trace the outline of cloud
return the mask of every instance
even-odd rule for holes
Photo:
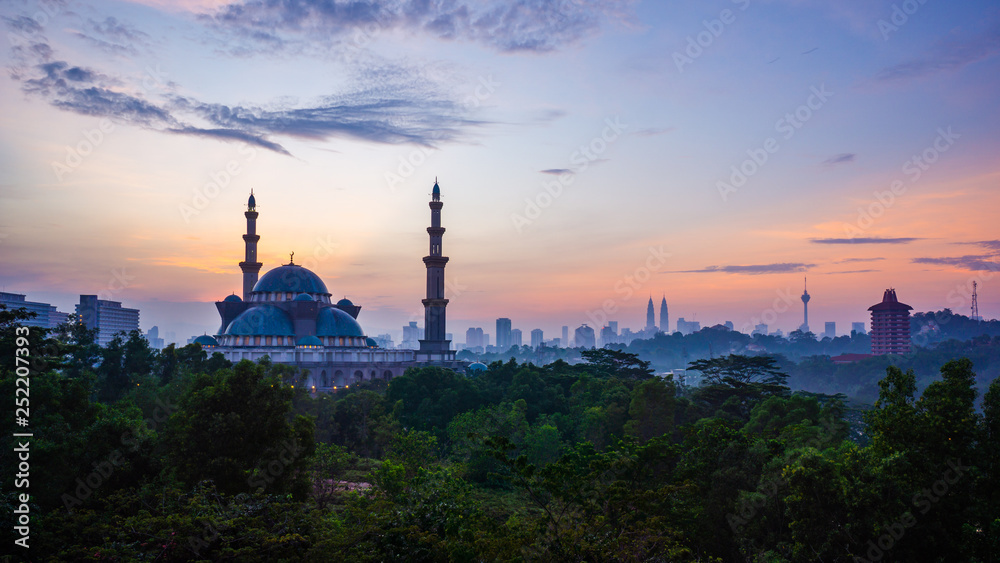
[[[991,241],[985,241],[965,242],[957,243],[959,244],[980,246],[986,249],[1000,252],[1000,240],[993,240]]]
[[[420,0],[243,0],[228,4],[201,17],[220,30],[232,32],[250,44],[243,47],[253,50],[257,44],[274,49],[285,48],[296,42],[327,41],[360,33],[369,37],[388,30],[402,30],[431,36],[439,39],[474,42],[502,52],[546,52],[555,50],[597,33],[604,22],[628,20],[634,0],[598,0],[576,1],[528,0],[435,1]]]
[[[447,87],[441,86],[419,68],[396,63],[376,62],[354,69],[353,82],[341,92],[311,100],[303,104],[279,101],[267,106],[219,104],[167,93],[156,99],[149,99],[117,78],[88,67],[74,65],[64,60],[53,60],[52,50],[40,35],[29,48],[18,48],[10,74],[27,94],[41,98],[54,107],[79,114],[100,117],[157,131],[250,143],[281,154],[290,154],[273,136],[323,141],[335,138],[350,138],[389,144],[407,143],[430,146],[466,138],[466,132],[485,123],[465,117],[468,110]],[[128,36],[132,32],[106,20],[102,25],[108,33]],[[8,25],[24,27],[27,23],[7,18]]]
[[[675,272],[673,273],[718,273],[741,274],[754,275],[803,272],[815,266],[815,264],[796,263],[773,263],[775,264],[751,265],[711,266],[698,270],[691,270]]]
[[[648,128],[639,130],[634,132],[635,135],[640,136],[654,136],[664,134],[675,130],[675,127],[667,127],[663,128]]]
[[[923,240],[922,238],[908,237],[887,238],[877,237],[859,237],[855,238],[816,238],[810,239],[810,242],[817,244],[907,244],[914,241]]]
[[[147,48],[149,44],[149,35],[137,29],[131,25],[109,16],[102,21],[97,21],[90,18],[87,22],[87,32],[75,30],[70,32],[96,47],[106,52],[113,54],[137,55],[140,47]]]
[[[876,80],[889,81],[916,78],[941,72],[957,70],[968,65],[993,56],[1000,52],[1000,26],[994,26],[988,30],[970,38],[950,38],[935,45],[933,49],[914,59],[882,69],[876,75]]]
[[[853,162],[856,160],[856,153],[841,153],[830,157],[823,162],[824,165],[834,165]]]
[[[553,169],[549,169],[541,170],[540,173],[554,175],[558,175],[570,173],[573,173],[573,170],[564,168],[557,168]]]
[[[886,259],[882,257],[876,257],[874,258],[850,258],[844,259],[834,262],[834,264],[854,263],[861,262],[867,262],[882,261]]]
[[[830,272],[825,273],[828,274],[854,274],[863,273],[878,272],[882,270],[870,269],[864,269],[862,270],[836,271]]]
[[[1000,271],[1000,257],[988,255],[968,255],[959,257],[950,257],[936,258],[924,257],[911,259],[913,263],[924,264],[950,266],[971,271],[987,271],[996,272]]]

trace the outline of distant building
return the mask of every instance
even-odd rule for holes
[[[584,324],[575,330],[575,347],[580,348],[596,348],[595,333],[594,329],[585,324]]]
[[[619,339],[620,343],[627,345],[631,344],[635,338],[635,334],[628,328],[624,328],[619,335]]]
[[[669,332],[669,316],[667,303],[664,295],[662,298],[660,306],[660,329],[664,332]]]
[[[385,333],[372,337],[375,341],[379,348],[390,349],[395,347],[393,339],[391,334]]]
[[[604,346],[614,343],[617,343],[618,336],[615,332],[611,326],[603,326],[600,333],[601,345]]]
[[[521,348],[523,341],[523,332],[519,329],[512,329],[510,333],[510,341],[511,347],[516,347]]]
[[[885,290],[882,302],[870,307],[871,315],[871,338],[872,354],[878,355],[889,354],[907,354],[910,350],[910,335],[909,318],[912,307],[898,301],[895,290],[891,288]]]
[[[416,321],[410,321],[407,326],[403,326],[403,339],[399,348],[415,350],[420,348],[419,340],[424,336],[424,329],[418,326]]]
[[[533,329],[530,334],[531,342],[531,348],[536,349],[541,346],[544,342],[544,334],[542,329]]]
[[[824,332],[823,337],[832,339],[836,338],[836,322],[825,322],[825,328]]]
[[[852,322],[852,326],[851,331],[860,335],[867,334],[865,323],[863,322]]]
[[[656,333],[655,332],[657,329],[655,322],[655,318],[654,307],[653,302],[650,296],[647,307],[645,331]]]
[[[159,331],[158,326],[154,326],[148,331],[147,331],[145,336],[151,348],[158,350],[162,350],[164,347],[164,339],[159,337]]]
[[[752,336],[757,335],[764,335],[764,336],[768,335],[768,328],[769,328],[767,324],[757,324],[754,329],[751,333]]]
[[[562,326],[561,329],[561,339],[560,339],[562,347],[569,347],[569,335],[568,326]]]
[[[724,321],[723,326],[727,329],[731,331],[735,330],[734,323],[731,321]]]
[[[76,307],[77,318],[87,329],[97,329],[97,344],[105,346],[120,332],[128,333],[133,330],[139,330],[139,310],[122,307],[122,303],[108,300],[101,300],[95,295],[80,295],[80,302]]]
[[[512,346],[511,335],[511,320],[508,318],[498,318],[496,321],[496,346],[502,351],[506,351]]]
[[[56,328],[58,325],[66,322],[68,318],[68,313],[64,313],[57,311],[55,306],[46,303],[27,301],[25,295],[12,293],[0,292],[0,304],[5,305],[8,310],[18,309],[23,308],[30,312],[36,313],[35,318],[19,322],[21,325],[52,329]]]
[[[683,317],[679,317],[677,321],[677,331],[684,335],[688,335],[697,332],[701,329],[699,321],[686,321]]]
[[[485,349],[485,347],[488,343],[484,338],[484,332],[482,328],[476,327],[470,327],[466,333],[466,349],[477,348],[481,348]]]

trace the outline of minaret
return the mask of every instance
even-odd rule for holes
[[[646,322],[646,330],[652,331],[656,330],[654,306],[651,296],[650,296],[647,307]]]
[[[427,228],[430,240],[430,254],[423,258],[427,271],[426,299],[422,300],[425,310],[425,325],[424,338],[419,341],[420,347],[417,355],[420,360],[443,360],[454,359],[454,352],[450,351],[450,341],[446,339],[446,307],[449,301],[444,297],[444,270],[449,258],[442,255],[442,239],[445,229],[441,225],[441,211],[443,204],[440,200],[440,189],[436,178],[429,206],[431,210],[431,226]]]
[[[669,333],[669,321],[668,308],[666,300],[664,295],[661,302],[660,307],[660,329],[662,332]]]
[[[809,332],[808,317],[808,303],[811,298],[807,290],[806,282],[806,278],[804,278],[804,292],[801,298],[804,305],[804,321],[799,330],[803,332]]]
[[[248,301],[253,288],[258,279],[258,274],[263,264],[257,261],[257,243],[260,237],[256,233],[256,221],[258,214],[255,209],[255,200],[252,190],[249,198],[245,215],[247,222],[247,233],[242,236],[245,242],[245,261],[238,263],[243,273],[243,300]]]

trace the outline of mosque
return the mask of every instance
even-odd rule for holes
[[[256,231],[256,199],[251,191],[246,210],[245,258],[239,265],[243,273],[243,296],[231,295],[215,303],[222,321],[216,336],[201,336],[194,340],[210,352],[220,352],[230,361],[250,360],[255,361],[267,356],[275,363],[292,365],[309,371],[307,386],[317,391],[328,391],[365,380],[386,379],[401,375],[410,367],[437,365],[464,372],[467,363],[457,361],[446,336],[446,307],[449,301],[444,298],[444,269],[449,257],[442,256],[442,238],[445,230],[441,225],[440,187],[435,180],[430,203],[431,225],[427,230],[430,237],[430,253],[423,259],[427,272],[427,298],[422,301],[425,311],[425,338],[420,341],[420,350],[383,349],[367,336],[357,320],[362,307],[345,298],[334,303],[326,285],[317,274],[294,262],[294,252],[287,264],[276,267],[258,278],[262,265],[257,259],[257,244],[260,238]]]

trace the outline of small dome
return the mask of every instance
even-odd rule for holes
[[[214,347],[219,346],[218,341],[214,337],[206,335],[202,335],[194,339],[193,343],[200,344],[203,348],[208,347]]]
[[[296,346],[314,346],[318,347],[323,345],[321,340],[315,336],[305,336],[297,340]]]
[[[306,268],[293,264],[276,267],[265,274],[257,281],[253,289],[254,293],[268,292],[289,293],[308,293],[329,295],[329,291],[320,277]]]
[[[374,339],[370,337],[366,339],[366,345],[370,348],[378,348],[378,344],[377,343]]]
[[[337,302],[336,304],[339,306],[344,307],[353,307],[354,305],[350,300],[345,297]]]
[[[294,300],[297,301],[313,301],[314,299],[309,295],[305,293],[301,293],[295,297]]]
[[[226,297],[223,301],[226,302],[242,302],[242,299],[238,296],[234,294],[230,294],[232,295]]]
[[[471,373],[477,373],[486,371],[488,369],[486,365],[480,362],[476,362],[468,365],[467,371]]]
[[[325,307],[319,313],[316,320],[316,328],[318,336],[349,337],[364,337],[364,333],[362,329],[355,319],[345,312],[333,307]]]
[[[273,305],[258,305],[247,310],[236,317],[225,331],[226,335],[269,336],[294,336],[293,323],[286,313]]]

